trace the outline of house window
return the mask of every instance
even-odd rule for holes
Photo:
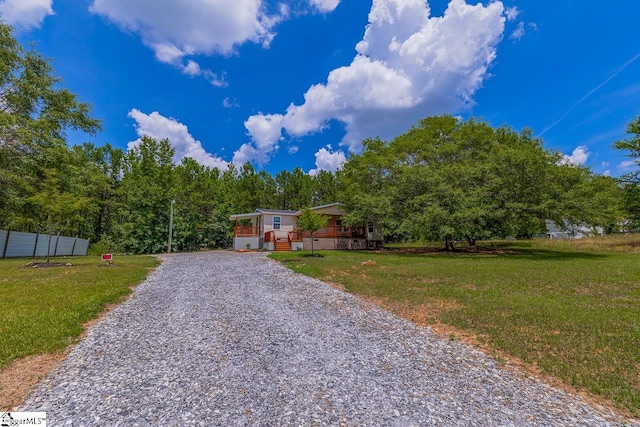
[[[374,223],[370,221],[369,223],[368,221],[368,231],[369,233],[373,233],[374,231]]]
[[[273,229],[276,230],[280,230],[281,228],[281,217],[279,216],[274,216],[273,219]]]

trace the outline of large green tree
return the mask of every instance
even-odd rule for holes
[[[614,147],[620,150],[626,151],[627,156],[631,158],[636,165],[640,166],[640,116],[629,123],[626,130],[628,137],[614,143]],[[640,171],[635,171],[624,176],[625,180],[638,183],[640,182]]]
[[[191,158],[184,158],[175,170],[175,193],[174,246],[178,251],[191,251],[206,248],[226,247],[230,244],[231,230],[231,224],[227,217],[232,213],[225,204],[227,199],[223,185],[220,172],[217,168],[212,169],[199,164]]]
[[[67,90],[59,87],[60,80],[55,74],[50,62],[35,51],[23,48],[13,36],[11,27],[0,21],[0,226],[19,228],[29,228],[31,224],[38,221],[35,202],[43,197],[43,192],[52,191],[53,180],[65,181],[59,172],[66,170],[66,165],[60,162],[67,160],[66,131],[72,129],[93,133],[100,129],[100,122],[90,117],[90,105],[78,101],[77,97]],[[72,200],[71,195],[66,195],[58,188],[51,195],[53,204],[61,205],[65,200]],[[72,209],[65,206],[62,211]]]
[[[95,242],[106,236],[111,236],[118,223],[118,211],[122,206],[121,192],[120,190],[123,173],[125,153],[122,149],[113,147],[110,143],[97,147],[89,142],[79,146],[74,147],[85,175],[91,179],[92,184],[87,187],[97,206],[97,211],[90,217],[91,223],[87,225],[86,236]]]
[[[124,161],[124,172],[120,189],[122,202],[119,212],[120,221],[114,237],[120,242],[122,250],[135,253],[157,253],[166,250],[169,228],[169,214],[171,202],[175,197],[175,170],[172,160],[174,151],[167,139],[159,141],[144,135],[137,146],[127,151]]]
[[[545,218],[561,222],[565,218],[594,225],[607,225],[617,219],[619,194],[610,188],[612,181],[595,176],[587,169],[563,163],[561,154],[543,149],[542,141],[533,137],[528,130],[518,133],[506,127],[494,128],[484,122],[470,119],[465,122],[449,115],[425,118],[407,132],[388,143],[377,139],[364,141],[363,153],[352,156],[338,175],[349,222],[356,223],[367,220],[382,220],[389,238],[396,239],[445,240],[447,249],[452,248],[453,239],[466,239],[472,246],[478,238],[514,236],[529,236],[543,230]]]

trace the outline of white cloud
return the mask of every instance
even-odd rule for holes
[[[224,108],[228,108],[226,109],[233,108],[238,108],[239,106],[239,105],[236,100],[232,100],[228,97],[224,99],[222,103]]]
[[[519,40],[525,35],[525,31],[524,22],[520,22],[516,28],[511,34],[508,39],[515,40]]]
[[[606,170],[603,172],[603,176],[609,177],[611,176],[611,172],[610,170]]]
[[[571,155],[563,155],[563,160],[562,158],[561,164],[584,165],[588,159],[590,154],[586,146],[577,146],[573,151]]]
[[[46,17],[54,14],[52,7],[53,0],[4,0],[0,2],[0,17],[8,24],[26,28],[39,27]]]
[[[319,171],[323,170],[331,172],[334,172],[342,168],[347,159],[343,151],[338,151],[334,152],[330,144],[320,149],[315,155],[316,161],[315,160],[316,168],[309,171],[309,175],[316,175]]]
[[[191,76],[195,76],[199,75],[203,72],[202,71],[198,63],[194,62],[196,61],[189,60],[186,66],[182,69],[183,73]]]
[[[338,5],[340,1],[341,0],[309,0],[310,4],[316,7],[322,12],[329,12],[334,10]]]
[[[257,115],[251,116],[244,124],[250,134],[258,147],[270,148],[273,146],[272,141],[278,141],[281,137],[282,120],[283,116],[278,114],[266,115],[260,113]]]
[[[182,73],[191,77],[202,76],[214,86],[219,87],[227,87],[228,85],[226,78],[226,72],[219,75],[208,69],[202,69],[198,63],[192,60],[187,60],[186,64],[183,64],[180,56],[177,56],[175,62],[173,56],[173,51],[166,51],[166,62],[172,63],[174,61],[174,65],[181,69]]]
[[[163,139],[169,139],[171,146],[175,149],[174,162],[179,163],[184,157],[188,157],[192,158],[202,165],[219,168],[220,170],[224,170],[228,167],[228,162],[205,151],[200,141],[196,140],[189,132],[187,126],[172,118],[167,118],[155,111],[148,115],[136,109],[132,109],[127,115],[136,121],[135,128],[139,137],[148,136],[153,138],[159,141]],[[128,148],[131,149],[140,143],[140,139],[128,143]]]
[[[278,143],[282,137],[282,122],[283,116],[279,114],[265,115],[261,113],[250,117],[245,121],[244,125],[252,139],[252,143],[243,144],[234,154],[233,162],[238,165],[253,161],[263,165],[268,162],[270,154],[278,149]]]
[[[513,21],[519,16],[520,12],[518,8],[514,6],[515,7],[507,7],[505,10],[505,15],[508,21]]]
[[[239,166],[244,164],[248,162],[256,162],[259,164],[264,164],[268,162],[269,157],[267,153],[262,152],[257,149],[251,144],[245,142],[239,149],[234,152],[233,161],[234,164]]]
[[[227,87],[228,85],[227,81],[226,80],[226,73],[222,73],[221,75],[216,74],[209,70],[204,70],[202,73],[207,80],[214,86],[219,87]]]
[[[292,155],[298,152],[299,151],[299,147],[294,145],[288,147],[288,154]]]
[[[637,166],[636,162],[631,160],[627,160],[629,161],[624,161],[619,164],[618,169],[622,171],[628,171],[632,169],[635,169]]]
[[[274,36],[273,27],[283,19],[287,9],[282,7],[273,14],[268,13],[262,0],[165,0],[159,3],[155,0],[94,0],[90,8],[92,12],[103,16],[120,26],[123,30],[139,34],[143,42],[154,51],[159,61],[175,65],[182,69],[186,74],[194,75],[195,67],[191,62],[183,63],[185,57],[192,55],[230,54],[240,45],[246,42],[253,42],[268,45]]]
[[[374,0],[369,15],[369,22],[362,40],[356,46],[357,53],[350,65],[330,71],[326,83],[311,86],[304,95],[304,103],[300,105],[290,104],[282,118],[282,127],[290,137],[299,137],[323,130],[335,119],[345,125],[346,134],[340,144],[352,151],[359,151],[363,139],[370,137],[390,138],[406,130],[419,119],[435,114],[459,112],[473,104],[473,96],[488,75],[487,69],[496,56],[496,46],[501,41],[506,20],[501,1],[491,2],[487,5],[469,5],[463,0],[451,0],[443,17],[430,17],[430,9],[424,0]],[[248,128],[256,153],[264,154],[264,150],[259,150],[252,131]],[[281,133],[273,132],[274,137],[280,137]],[[274,147],[277,141],[271,140]],[[267,145],[263,138],[262,145]]]

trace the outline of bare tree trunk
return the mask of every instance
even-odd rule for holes
[[[453,242],[453,238],[451,234],[447,234],[445,237],[445,248],[447,252],[455,250]]]
[[[311,239],[312,253],[311,255],[315,254],[314,253],[314,245],[313,232],[310,233]]]
[[[468,235],[465,235],[465,237],[469,245],[470,246],[475,247],[476,245],[476,239],[475,239]]]
[[[51,217],[52,216],[48,215],[48,234],[47,253],[47,264],[51,263],[50,262],[50,250],[51,242],[52,228]]]

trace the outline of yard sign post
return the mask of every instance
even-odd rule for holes
[[[105,261],[108,265],[112,264],[112,254],[108,253],[110,254],[102,254],[102,261]]]

